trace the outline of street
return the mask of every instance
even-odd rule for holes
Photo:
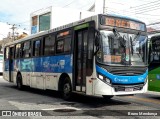
[[[26,110],[27,111],[29,110],[38,112],[43,111],[33,116],[38,116],[36,117],[31,116],[29,117],[22,117],[28,119],[33,118],[64,118],[62,119],[69,118],[80,118],[84,119],[89,118],[87,119],[94,118],[100,118],[105,119],[106,117],[112,119],[136,118],[134,117],[135,115],[137,119],[142,118],[146,119],[154,118],[158,118],[160,113],[160,94],[158,93],[149,92],[145,94],[140,94],[133,96],[116,96],[111,99],[112,100],[107,101],[100,97],[96,97],[84,96],[75,94],[73,97],[75,97],[70,101],[65,101],[60,97],[58,92],[52,91],[45,91],[36,89],[32,89],[27,87],[22,91],[18,90],[14,84],[5,81],[1,75],[0,80],[0,110],[10,111],[11,110],[21,112]],[[18,118],[23,118],[19,116],[25,116],[23,115],[16,116],[16,113],[11,113],[13,114],[11,115],[16,117],[5,116],[3,117],[4,119],[13,118],[17,119]],[[151,114],[142,116],[136,114],[139,113],[143,113],[141,112],[145,112],[145,114],[149,112]],[[43,115],[43,117],[39,116]]]

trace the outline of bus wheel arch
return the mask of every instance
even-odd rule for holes
[[[72,89],[71,80],[68,74],[64,73],[60,76],[58,86],[58,91],[60,91],[63,98],[63,99],[67,100],[71,99],[72,91]]]
[[[16,80],[17,88],[20,90],[22,90],[23,86],[22,80],[22,76],[20,72],[18,72],[17,75]]]

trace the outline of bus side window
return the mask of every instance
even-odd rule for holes
[[[20,52],[21,44],[17,44],[16,46],[15,57],[15,58],[19,58],[20,54]]]
[[[56,53],[64,53],[64,39],[59,39],[61,40],[57,40],[56,45]]]
[[[5,51],[4,55],[4,59],[7,60],[9,57],[9,47],[6,47],[4,51]]]
[[[58,33],[56,37],[57,37],[56,42],[56,53],[58,54],[62,53],[60,54],[65,53],[66,53],[70,52],[71,48],[71,34],[70,36],[71,32],[69,29],[68,31],[66,31]]]
[[[33,42],[33,56],[40,56],[40,55],[41,51],[40,53],[41,49],[41,41],[39,40],[37,40]]]
[[[4,48],[4,60],[6,60],[6,48]]]
[[[19,53],[19,58],[23,58],[23,49],[24,45],[23,42],[20,46]]]
[[[53,55],[55,52],[55,36],[53,35],[49,35],[51,36],[46,36],[44,39],[44,55]]]
[[[71,48],[71,37],[66,37],[64,43],[64,50],[65,54],[66,52],[70,52]]]
[[[27,58],[31,56],[30,48],[31,46],[29,45],[31,45],[30,41],[28,41],[24,43],[23,50],[23,57]]]

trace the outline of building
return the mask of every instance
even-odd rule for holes
[[[69,8],[67,8],[53,7],[52,6],[44,9],[41,9],[30,14],[31,26],[31,34],[33,34],[43,31],[55,28],[63,25],[68,24],[75,21],[88,17],[94,15],[94,12],[89,11],[85,11]]]

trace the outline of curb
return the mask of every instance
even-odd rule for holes
[[[160,92],[151,91],[147,91],[146,94],[149,94],[160,95]]]

